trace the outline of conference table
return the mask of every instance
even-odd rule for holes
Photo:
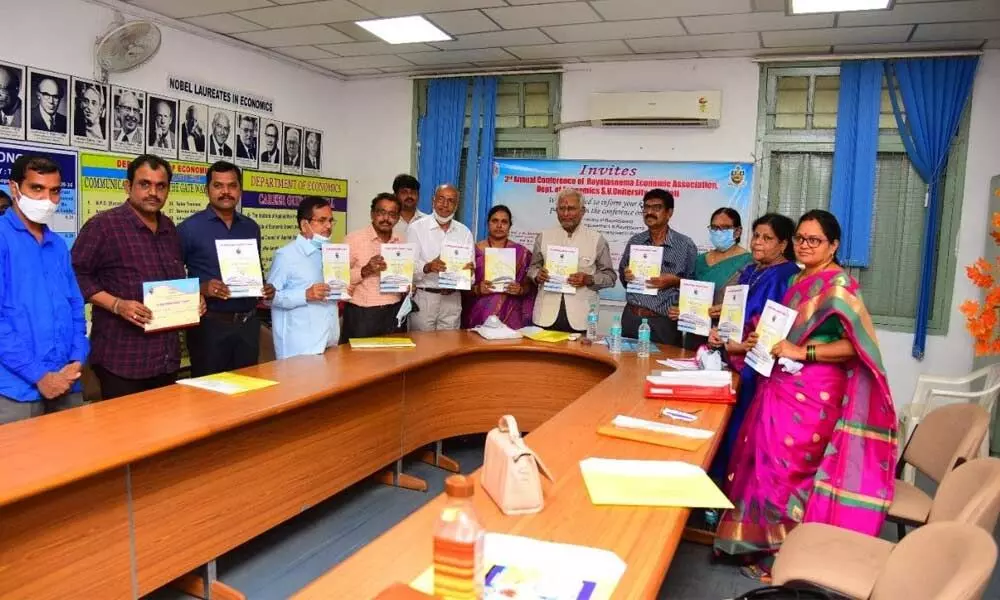
[[[683,356],[684,350],[666,347],[651,359],[610,355],[605,347],[574,342],[551,344],[522,340],[488,341],[469,331],[412,333],[415,349],[354,350],[341,346],[319,356],[303,356],[253,366],[237,372],[279,382],[275,386],[231,396],[179,384],[0,427],[0,598],[67,599],[137,598],[179,578],[417,450],[444,438],[489,431],[503,414],[513,415],[556,478],[545,486],[546,508],[535,516],[504,517],[480,489],[475,507],[487,530],[610,549],[628,564],[615,598],[654,598],[678,543],[688,510],[650,507],[601,507],[590,504],[577,463],[585,457],[675,459],[707,466],[719,437],[694,452],[599,436],[596,429],[619,413],[653,419],[663,405],[700,410],[697,427],[721,430],[729,416],[730,406],[643,399],[644,375],[657,367],[654,359]],[[371,598],[395,581],[411,581],[430,565],[431,531],[443,499],[438,497],[301,592],[299,598]]]

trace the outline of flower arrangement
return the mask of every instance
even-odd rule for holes
[[[966,269],[967,276],[977,288],[983,290],[984,298],[982,302],[975,300],[966,300],[959,309],[966,319],[966,327],[974,340],[974,347],[976,356],[1000,354],[1000,338],[995,331],[998,320],[998,311],[1000,311],[1000,274],[997,270],[1000,266],[1000,258],[992,263],[984,258],[980,258]],[[993,230],[990,234],[996,245],[1000,246],[1000,211],[992,215],[992,226]]]

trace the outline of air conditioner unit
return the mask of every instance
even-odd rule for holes
[[[690,127],[705,128],[718,127],[721,114],[721,91],[690,91],[591,93],[590,98],[590,117],[591,125],[597,127]]]

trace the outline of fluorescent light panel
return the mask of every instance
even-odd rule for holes
[[[893,0],[788,0],[789,14],[797,15],[806,14],[862,11],[875,10],[886,10],[892,7]]]
[[[390,44],[402,44],[452,40],[453,38],[420,15],[403,17],[359,21],[355,23]]]

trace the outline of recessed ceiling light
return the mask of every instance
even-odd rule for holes
[[[887,10],[892,8],[893,0],[787,0],[788,14],[795,15],[822,13],[845,12],[877,10]]]
[[[408,16],[404,17],[357,21],[356,24],[367,30],[390,44],[399,44],[441,41],[449,41],[454,39],[422,16]]]

